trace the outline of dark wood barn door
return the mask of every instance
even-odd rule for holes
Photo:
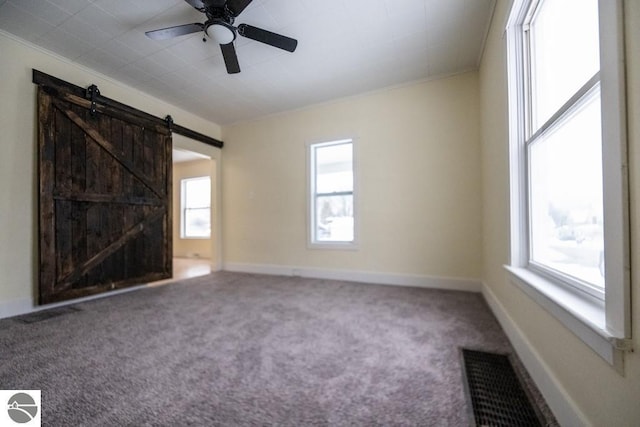
[[[90,101],[72,94],[40,87],[38,91],[39,124],[40,232],[40,258],[39,303],[44,304],[84,296],[151,281],[171,277],[171,137],[167,128],[111,107],[98,105],[93,115],[90,111]]]

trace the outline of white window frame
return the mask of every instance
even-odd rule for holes
[[[527,137],[527,88],[528,80],[526,38],[523,24],[532,5],[545,0],[515,0],[510,13],[506,31],[509,98],[510,177],[511,213],[511,263],[506,267],[512,281],[580,338],[618,371],[623,375],[623,355],[631,346],[629,223],[629,211],[624,61],[623,0],[599,0],[600,52],[600,73],[593,77],[600,79],[602,117],[603,192],[604,196],[605,286],[604,295],[576,289],[555,277],[543,274],[530,263],[529,256],[527,157],[525,142]],[[577,94],[584,95],[588,90],[584,88]]]
[[[357,250],[359,241],[358,194],[357,151],[357,147],[356,138],[342,138],[319,142],[307,142],[307,185],[308,192],[307,215],[307,246],[311,249]],[[352,145],[352,157],[353,189],[352,193],[353,201],[353,206],[354,236],[352,241],[318,241],[315,236],[316,224],[316,199],[317,195],[315,191],[315,164],[314,149],[316,148],[342,144],[349,143]]]
[[[208,180],[211,182],[211,176],[200,176],[196,177],[183,178],[180,181],[180,239],[196,239],[205,240],[211,238],[211,228],[208,236],[195,236],[187,235],[186,230],[186,210],[188,209],[186,206],[186,189],[187,183],[191,181],[204,180]],[[208,208],[196,208],[199,209],[208,209],[211,218],[211,196]]]

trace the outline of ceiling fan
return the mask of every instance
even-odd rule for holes
[[[244,37],[294,53],[297,46],[297,40],[243,23],[235,27],[234,21],[253,0],[184,0],[190,5],[207,16],[207,20],[203,23],[194,23],[170,27],[146,32],[146,36],[155,40],[162,40],[202,31],[220,45],[228,74],[240,73],[240,68],[233,42],[238,34]]]

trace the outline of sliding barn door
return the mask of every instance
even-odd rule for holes
[[[92,114],[90,100],[40,86],[38,91],[39,125],[39,160],[40,258],[39,303],[44,304],[94,294],[128,286],[171,277],[171,138],[167,129],[157,124],[148,123],[117,109],[98,105]]]

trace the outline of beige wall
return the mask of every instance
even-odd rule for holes
[[[478,82],[476,72],[459,76],[387,90],[223,128],[225,143],[223,173],[223,226],[225,263],[263,264],[461,278],[480,278],[481,210],[479,155]],[[359,186],[360,247],[354,251],[307,249],[306,143],[327,141],[355,136]]]
[[[173,253],[174,257],[194,257],[212,259],[212,239],[183,239],[180,232],[181,220],[181,179],[208,176],[212,178],[212,194],[214,190],[215,178],[215,161],[208,159],[190,161],[177,163],[173,163]]]
[[[590,349],[552,317],[507,280],[503,267],[509,260],[509,197],[506,61],[505,40],[502,38],[509,0],[499,0],[490,35],[481,66],[480,80],[482,153],[484,254],[483,278],[525,338],[533,347],[542,366],[546,366],[553,381],[584,418],[583,422],[597,426],[637,426],[640,422],[640,356],[637,352],[625,355],[626,373],[623,378]],[[638,0],[626,0],[625,4],[626,12],[626,38],[630,164],[632,275],[634,348],[640,350],[640,293],[637,288],[640,281],[640,254],[637,247],[640,242],[640,224],[636,219],[640,217],[640,8]],[[560,417],[563,412],[557,398],[548,401]],[[561,419],[567,426],[570,418]]]
[[[32,83],[31,70],[35,68],[83,87],[96,83],[104,95],[160,117],[171,114],[177,123],[216,138],[221,138],[220,126],[143,93],[135,89],[106,78],[85,68],[79,67],[25,43],[17,41],[4,33],[0,32],[0,146],[2,150],[0,157],[0,249],[0,312],[15,302],[21,304],[34,298],[37,278],[37,207],[36,100],[36,86]]]

